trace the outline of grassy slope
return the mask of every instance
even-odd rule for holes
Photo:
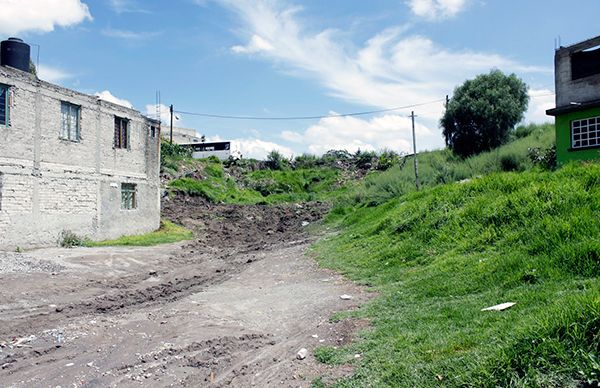
[[[198,161],[205,175],[204,179],[180,178],[169,183],[169,188],[179,190],[189,194],[202,196],[213,202],[244,204],[267,203],[297,202],[329,199],[347,189],[339,184],[340,176],[340,171],[332,168],[318,168],[291,170],[261,170],[244,173],[239,182],[226,174],[221,163],[209,160]]]
[[[453,183],[400,197],[374,207],[357,207],[345,217],[338,216],[339,234],[319,243],[316,248],[321,263],[365,284],[371,285],[382,295],[354,315],[371,318],[373,329],[349,349],[323,348],[316,354],[328,362],[357,362],[355,377],[339,384],[346,386],[558,386],[599,380],[600,322],[600,165],[568,166],[557,172],[496,173],[463,184]],[[481,308],[508,301],[517,302],[516,306],[503,312],[480,312]],[[364,357],[354,361],[353,354],[362,353]]]
[[[464,160],[455,156],[448,150],[439,150],[420,153],[418,157],[420,181],[423,187],[431,187],[491,173],[509,170],[513,167],[518,171],[523,171],[532,167],[531,163],[527,155],[528,149],[536,147],[547,148],[554,143],[554,126],[550,124],[544,125],[532,125],[524,128],[529,135],[517,139],[493,151],[480,154]],[[412,158],[399,168],[395,167],[384,172],[371,174],[344,198],[342,205],[352,205],[370,202],[374,204],[378,204],[407,193],[415,191],[415,181],[413,163]]]

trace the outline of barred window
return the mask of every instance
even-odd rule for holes
[[[129,120],[115,116],[114,127],[114,148],[125,148],[125,149],[129,148]]]
[[[573,120],[571,123],[571,140],[572,148],[580,148],[600,146],[600,117],[595,117],[579,120]]]
[[[62,101],[61,104],[61,132],[60,137],[65,140],[76,141],[76,142],[80,140],[80,106],[69,103]]]
[[[10,126],[10,89],[8,86],[0,84],[0,125],[5,126]]]
[[[137,208],[137,201],[136,184],[128,183],[121,183],[121,209],[128,210]]]

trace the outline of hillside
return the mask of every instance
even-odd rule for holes
[[[377,206],[356,207],[345,216],[335,219],[339,233],[317,244],[316,253],[322,265],[334,269],[380,293],[379,297],[351,316],[369,319],[373,328],[363,333],[361,340],[347,349],[321,348],[318,355],[323,362],[356,364],[354,378],[340,382],[339,386],[597,386],[599,377],[600,319],[600,164],[570,165],[556,172],[535,170],[518,173],[495,173],[464,183],[452,183],[395,198]],[[501,312],[479,310],[503,302],[515,302],[516,306]]]

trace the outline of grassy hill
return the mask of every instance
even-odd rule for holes
[[[341,386],[597,386],[600,373],[600,164],[570,165],[556,172],[534,170],[518,173],[493,173],[465,183],[452,183],[397,197],[375,206],[357,206],[332,220],[338,227],[340,233],[319,243],[315,249],[320,262],[379,292],[380,296],[352,316],[369,318],[373,328],[362,334],[362,340],[346,349],[321,348],[316,354],[322,361],[336,363],[352,362],[357,366],[355,377],[337,384]],[[501,312],[479,311],[483,308],[504,302],[515,302],[516,306]],[[363,355],[357,361],[353,357],[357,352]]]

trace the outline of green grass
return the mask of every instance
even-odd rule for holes
[[[216,203],[251,204],[261,203],[270,204],[289,202],[300,202],[316,200],[326,200],[344,192],[347,188],[339,183],[340,171],[332,168],[322,168],[248,171],[243,173],[240,179],[236,179],[226,173],[223,166],[220,162],[212,160],[203,160],[201,165],[204,177],[200,179],[188,178],[180,178],[169,182],[169,188],[191,195],[201,196]]]
[[[455,156],[449,149],[423,152],[418,155],[419,174],[421,186],[426,188],[502,171],[523,171],[533,168],[532,164],[528,157],[528,149],[537,147],[542,148],[548,148],[554,143],[554,125],[550,124],[532,125],[525,127],[519,127],[514,133],[512,141],[492,151],[479,154],[466,159]],[[378,204],[383,203],[390,199],[415,191],[415,177],[412,157],[406,159],[405,163],[394,167],[384,172],[371,172],[363,182],[351,190],[339,201],[337,211],[341,213],[343,206],[365,203]]]
[[[151,246],[161,244],[172,243],[185,240],[189,240],[193,238],[193,233],[189,230],[181,226],[175,224],[167,220],[162,220],[159,230],[140,235],[125,236],[112,240],[108,240],[97,242],[89,241],[85,242],[85,246],[93,247],[114,246]]]
[[[360,340],[347,348],[317,350],[320,360],[332,363],[351,362],[357,366],[353,377],[339,382],[339,386],[490,386],[597,386],[599,380],[600,318],[600,164],[569,165],[555,173],[534,170],[518,173],[495,173],[464,183],[452,183],[402,195],[379,204],[361,203],[331,217],[329,222],[339,228],[339,233],[318,243],[315,247],[320,263],[378,291],[381,295],[350,316],[369,318],[373,327],[362,334]],[[509,301],[518,303],[504,312],[481,312],[482,308]],[[363,358],[351,360],[354,353],[361,353]]]

